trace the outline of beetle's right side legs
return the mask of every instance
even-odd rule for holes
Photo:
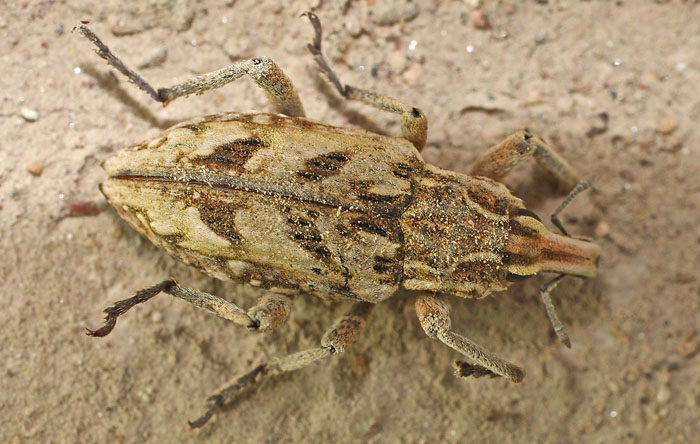
[[[320,69],[343,97],[349,100],[357,100],[381,110],[401,115],[402,136],[413,144],[418,151],[422,151],[427,139],[427,120],[425,116],[419,109],[408,104],[371,91],[354,87],[350,85],[343,85],[336,74],[331,68],[321,50],[322,32],[320,21],[314,13],[308,12],[303,14],[309,18],[315,32],[313,43],[307,45],[308,50],[313,56]]]
[[[427,335],[432,338],[437,339],[476,362],[476,365],[456,361],[456,375],[462,377],[472,376],[477,377],[487,375],[496,375],[505,377],[514,382],[521,382],[524,377],[524,371],[517,366],[502,359],[462,336],[451,331],[451,321],[449,315],[449,306],[440,298],[423,292],[416,300],[415,309],[422,327]]]
[[[97,54],[118,71],[130,79],[128,80],[145,92],[155,101],[162,102],[164,106],[176,98],[193,94],[200,94],[208,90],[218,88],[247,74],[263,89],[267,97],[277,112],[293,117],[305,117],[303,106],[291,81],[273,61],[266,57],[257,57],[252,59],[239,61],[226,68],[198,76],[192,79],[168,88],[155,89],[138,74],[126,66],[88,27],[81,23],[73,28],[93,43],[97,48]]]
[[[87,335],[95,337],[102,337],[108,335],[115,327],[117,318],[134,306],[147,301],[158,294],[163,292],[182,299],[198,307],[230,321],[238,325],[244,326],[251,330],[262,331],[269,331],[283,323],[286,319],[291,309],[291,299],[284,295],[273,293],[267,293],[261,296],[254,307],[247,312],[236,305],[216,296],[201,291],[180,286],[174,279],[169,279],[151,287],[140,290],[132,297],[115,303],[106,309],[105,324],[97,330],[86,329]]]

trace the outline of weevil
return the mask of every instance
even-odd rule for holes
[[[216,296],[179,285],[175,279],[165,280],[107,308],[105,325],[86,334],[99,337],[109,334],[121,314],[163,292],[252,330],[269,331],[281,325],[290,313],[293,294],[308,293],[325,299],[353,299],[354,305],[323,335],[320,346],[268,361],[227,383],[211,397],[209,411],[189,425],[200,428],[217,409],[266,376],[282,374],[345,351],[365,328],[373,305],[405,290],[416,293],[415,309],[423,331],[473,361],[455,361],[457,377],[499,376],[520,383],[525,371],[451,330],[448,304],[441,295],[481,298],[543,271],[560,274],[540,291],[547,313],[558,337],[569,347],[569,339],[553,308],[550,293],[563,276],[593,277],[596,273],[600,247],[588,239],[567,234],[556,215],[589,183],[578,181],[572,167],[540,138],[521,130],[486,151],[467,176],[424,163],[420,153],[427,139],[427,118],[418,108],[383,95],[342,83],[321,52],[322,27],[316,14],[306,13],[315,33],[307,47],[319,69],[342,96],[400,116],[401,136],[389,137],[358,129],[340,128],[308,120],[292,82],[269,57],[252,58],[170,87],[157,90],[119,60],[83,22],[73,28],[97,46],[97,54],[153,99],[165,105],[178,97],[202,93],[248,75],[264,90],[276,113],[228,113],[206,116],[176,125],[155,138],[133,145],[103,162],[108,178],[99,186],[105,197],[131,226],[175,257],[218,279],[247,283],[267,290],[248,311]],[[551,217],[561,234],[554,233],[500,182],[519,162],[532,157],[571,192]]]

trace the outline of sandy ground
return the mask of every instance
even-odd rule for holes
[[[1,269],[0,334],[3,383],[0,392],[0,442],[398,442],[699,442],[700,410],[700,224],[700,5],[698,1],[481,1],[406,2],[398,1],[154,1],[150,2],[4,1],[0,8],[0,263]],[[593,236],[603,249],[599,277],[584,282],[572,279],[558,288],[554,298],[575,345],[568,351],[554,338],[537,290],[549,277],[537,277],[487,300],[451,300],[454,329],[527,369],[527,380],[518,385],[501,380],[456,380],[450,370],[457,353],[423,335],[413,312],[413,296],[404,293],[376,307],[368,330],[346,354],[263,384],[260,389],[221,411],[205,429],[189,431],[186,420],[201,414],[206,396],[223,382],[270,357],[312,347],[347,304],[325,305],[310,297],[298,297],[289,322],[270,336],[252,334],[163,295],[128,314],[107,339],[88,339],[82,329],[101,325],[101,309],[137,289],[175,275],[183,284],[221,295],[245,307],[254,303],[255,289],[213,280],[176,261],[135,234],[104,201],[96,185],[105,177],[99,162],[117,150],[188,118],[224,111],[270,109],[263,94],[248,78],[200,97],[177,100],[165,109],[115,75],[92,53],[90,44],[69,31],[78,20],[87,20],[117,53],[158,87],[223,67],[237,58],[268,55],[295,81],[310,118],[338,125],[357,125],[394,135],[398,119],[327,94],[304,47],[313,33],[299,13],[311,7],[320,15],[327,31],[326,52],[344,81],[378,90],[422,107],[431,122],[425,161],[463,173],[486,148],[525,126],[551,142],[586,177],[595,177],[595,188],[574,202],[564,217],[571,233]],[[541,171],[528,163],[506,182],[537,214],[549,215],[562,199]]]

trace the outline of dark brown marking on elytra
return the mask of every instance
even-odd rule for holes
[[[351,236],[352,235],[352,231],[345,225],[342,223],[340,223],[335,225],[336,230],[340,235],[341,236],[346,238]]]
[[[351,227],[357,230],[366,232],[378,235],[384,237],[388,235],[386,230],[380,226],[372,222],[362,219],[357,219],[350,222]]]
[[[297,171],[296,175],[301,178],[310,181],[319,181],[321,180],[321,176],[317,174],[306,171]]]
[[[315,231],[307,230],[309,231],[304,231],[296,232],[293,236],[295,240],[308,242],[321,243],[322,239],[319,232]]]
[[[312,221],[298,215],[292,215],[286,218],[287,225],[290,229],[291,236],[301,248],[312,253],[318,258],[323,260],[331,258],[331,252],[325,245],[320,232]]]
[[[200,218],[213,232],[235,243],[240,243],[243,239],[242,235],[238,232],[234,222],[235,218],[235,210],[244,207],[243,205],[234,206],[230,200],[222,200],[221,196],[217,196],[219,192],[215,190],[204,189],[195,194],[187,193],[183,195],[185,204],[198,210]]]
[[[308,159],[305,162],[304,169],[296,172],[297,177],[310,181],[319,181],[325,178],[338,174],[344,165],[350,160],[349,156],[342,152],[330,152]]]
[[[193,160],[193,163],[203,163],[214,169],[223,167],[228,169],[232,168],[239,171],[243,170],[247,161],[255,155],[258,150],[267,146],[265,142],[259,138],[255,137],[237,139],[233,141],[224,143],[216,147],[211,155],[199,158]]]
[[[391,273],[393,274],[396,270],[396,266],[400,263],[393,259],[383,257],[379,256],[375,256],[375,263],[373,268],[376,272],[382,274]]]
[[[326,247],[322,245],[317,247],[315,247],[308,250],[311,251],[315,254],[320,258],[327,259],[331,257],[331,254],[327,247]]]
[[[213,231],[219,235],[235,243],[241,242],[243,238],[237,230],[234,221],[235,218],[232,210],[220,207],[198,207],[201,220]]]
[[[413,173],[413,169],[410,165],[399,163],[394,165],[392,172],[395,176],[400,177],[406,179],[410,179]]]

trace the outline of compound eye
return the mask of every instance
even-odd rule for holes
[[[522,216],[526,216],[531,217],[541,222],[541,219],[533,212],[532,211],[525,208],[521,208],[517,210],[517,215]]]
[[[506,280],[510,282],[522,282],[535,275],[520,275],[512,273],[508,273],[506,276]]]

